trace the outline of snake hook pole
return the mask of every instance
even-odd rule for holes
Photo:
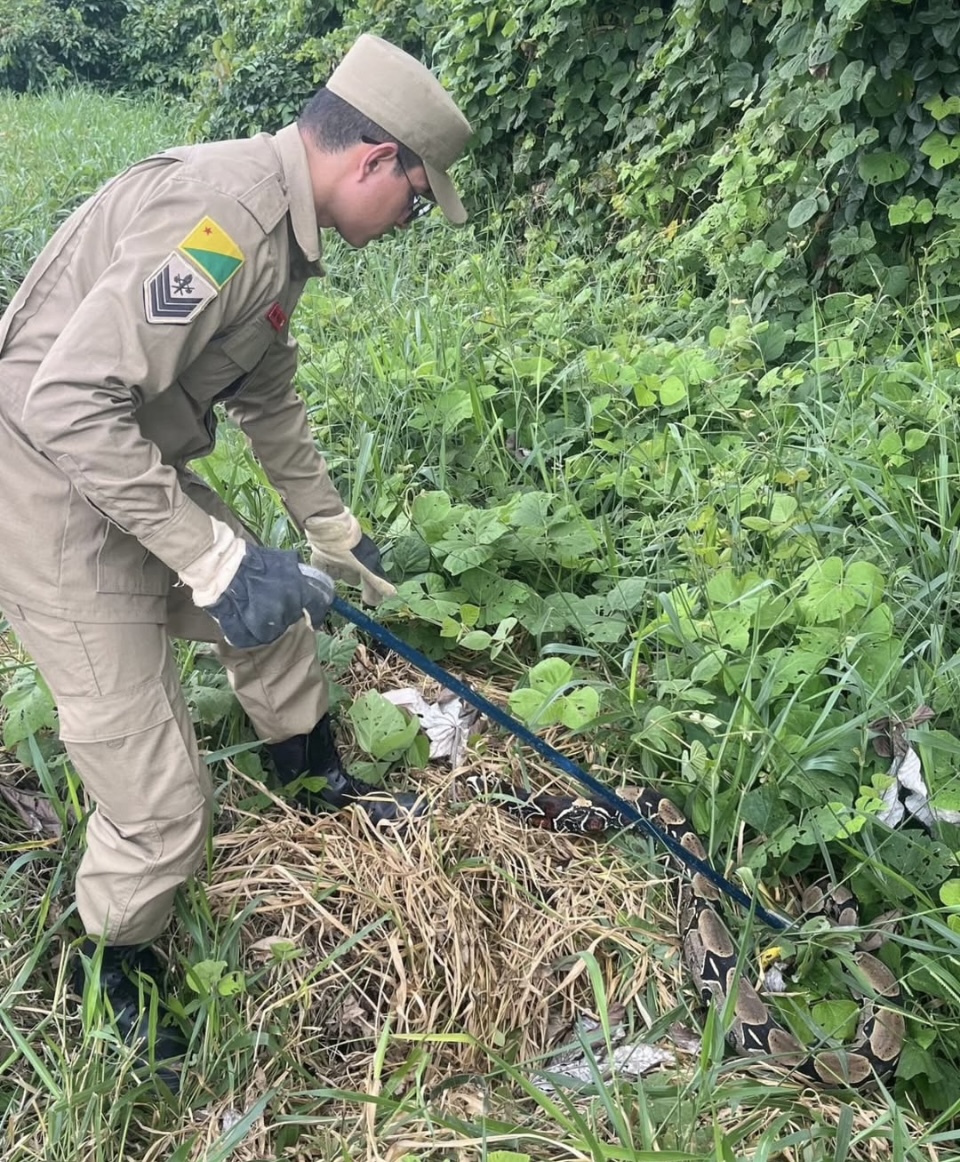
[[[677,859],[715,885],[718,889],[772,928],[782,931],[790,926],[790,921],[767,910],[706,863],[690,853],[632,805],[467,684],[447,671],[368,616],[339,597],[334,597],[332,610],[408,661],[419,670],[431,677],[524,743],[530,746],[555,767],[564,772],[669,850]]]

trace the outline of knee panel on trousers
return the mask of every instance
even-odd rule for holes
[[[58,702],[61,737],[86,789],[105,816],[118,825],[174,820],[206,807],[212,799],[211,775],[200,758],[190,717],[182,697],[170,698],[160,678],[129,691],[103,696],[61,696]]]
[[[328,692],[324,673],[317,657],[316,633],[301,621],[290,628],[276,641],[265,646],[247,650],[239,650],[224,644],[218,647],[218,653],[227,673],[232,688],[261,739],[285,739],[298,734],[308,734],[328,710]]]
[[[209,772],[198,751],[193,726],[178,687],[173,698],[160,677],[130,691],[104,696],[68,696],[59,698],[61,735],[70,757],[96,807],[88,822],[87,845],[76,877],[78,907],[87,930],[118,944],[153,940],[166,926],[177,887],[197,869],[204,851],[212,811],[213,793]]]

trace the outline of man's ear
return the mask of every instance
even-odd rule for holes
[[[388,165],[392,166],[395,162],[398,150],[397,144],[386,142],[367,147],[367,152],[364,158],[363,165],[364,172],[373,173]]]

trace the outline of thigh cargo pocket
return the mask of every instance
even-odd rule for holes
[[[117,824],[178,818],[203,807],[211,797],[209,774],[200,758],[185,704],[178,713],[170,701],[160,677],[128,691],[102,696],[62,696],[58,703],[61,738],[87,790],[104,814]]]

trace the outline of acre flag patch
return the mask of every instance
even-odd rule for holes
[[[177,248],[192,260],[211,280],[219,291],[243,264],[244,258],[242,252],[226,232],[209,217],[204,217]]]
[[[243,253],[226,232],[207,215],[199,222],[178,247],[143,284],[145,317],[150,324],[187,324],[193,321],[244,263]]]

